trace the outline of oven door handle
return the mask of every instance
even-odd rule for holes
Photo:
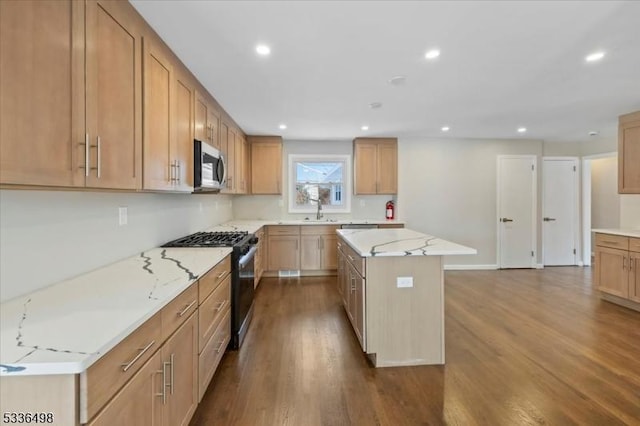
[[[252,260],[257,250],[257,246],[252,246],[248,252],[239,259],[239,264],[240,268],[244,268],[246,264]]]

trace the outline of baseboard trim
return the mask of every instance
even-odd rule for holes
[[[453,264],[449,265],[444,265],[444,270],[497,270],[498,266],[495,264],[480,264],[476,265]]]
[[[535,269],[544,269],[544,264],[536,264]]]

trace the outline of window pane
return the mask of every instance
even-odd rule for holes
[[[342,189],[344,162],[297,161],[295,162],[296,176],[296,205],[301,206],[307,205],[311,206],[315,206],[317,202],[311,200],[320,200],[321,205],[342,205]]]

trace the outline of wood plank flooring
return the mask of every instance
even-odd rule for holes
[[[640,313],[602,301],[591,287],[590,268],[564,267],[540,270],[452,271],[445,273],[446,365],[373,369],[360,349],[339,299],[334,277],[288,279],[264,278],[257,291],[254,320],[241,351],[226,354],[191,423],[195,425],[609,425],[640,425]]]

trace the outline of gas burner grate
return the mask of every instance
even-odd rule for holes
[[[246,239],[248,235],[248,231],[224,231],[220,232],[200,232],[183,237],[172,241],[162,246],[164,247],[232,247]]]

